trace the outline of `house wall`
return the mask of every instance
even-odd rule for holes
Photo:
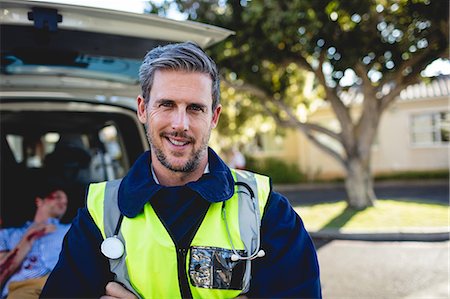
[[[438,170],[448,168],[449,162],[449,144],[441,144],[415,145],[412,141],[411,128],[412,116],[418,114],[449,111],[448,102],[447,98],[442,97],[433,99],[409,101],[403,101],[394,103],[384,114],[380,124],[378,136],[379,144],[373,148],[373,163],[375,172],[383,172],[421,170]]]
[[[402,101],[395,102],[383,115],[381,119],[376,141],[372,149],[372,165],[374,174],[408,171],[427,171],[448,169],[449,163],[449,144],[431,145],[413,145],[411,139],[411,118],[414,114],[449,111],[449,100],[446,96],[437,98]],[[276,156],[289,163],[296,163],[302,171],[306,173],[310,178],[331,178],[344,176],[344,172],[341,166],[334,158],[327,154],[310,142],[304,134],[297,130],[289,130],[283,140],[283,145],[276,151],[263,156]],[[325,107],[310,116],[309,120],[334,127],[338,126],[333,113],[329,107]],[[336,150],[340,151],[338,144],[335,145]]]

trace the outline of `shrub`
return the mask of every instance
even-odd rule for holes
[[[397,172],[387,173],[375,175],[375,180],[379,181],[384,180],[402,179],[406,180],[411,179],[449,179],[449,171],[447,170],[432,170],[428,171],[411,171]]]
[[[296,164],[289,164],[280,159],[274,158],[257,159],[250,157],[246,157],[246,169],[258,173],[266,175],[271,177],[274,184],[285,183],[296,183],[301,182],[306,180],[306,176],[301,172]]]

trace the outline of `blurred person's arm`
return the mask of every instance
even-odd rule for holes
[[[9,251],[2,251],[0,254],[0,285],[2,285],[7,281],[9,277],[17,271],[20,267],[23,261],[31,249],[35,241],[46,234],[55,231],[55,226],[51,224],[41,223],[39,224],[34,224],[29,228],[20,241],[14,248]]]
[[[98,298],[105,294],[105,286],[115,278],[110,271],[108,259],[100,252],[100,247],[103,237],[95,224],[86,208],[80,209],[77,215],[74,219],[69,230],[65,236],[61,253],[57,264],[51,273],[39,298]]]

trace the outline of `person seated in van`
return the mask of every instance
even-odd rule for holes
[[[1,294],[0,298],[19,299],[38,298],[41,291],[49,274],[57,263],[62,244],[63,239],[71,224],[61,224],[60,220],[66,212],[68,203],[68,198],[62,185],[53,180],[46,180],[43,182],[36,182],[35,200],[36,210],[33,220],[27,222],[21,227],[0,229],[0,286]],[[21,204],[19,200],[16,204]]]

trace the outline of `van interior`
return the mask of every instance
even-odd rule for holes
[[[86,110],[80,109],[76,111],[63,108],[74,103],[52,105],[60,108],[50,109],[36,113],[36,111],[16,108],[20,106],[27,107],[23,102],[19,105],[12,104],[9,109],[7,104],[2,104],[0,115],[1,138],[0,143],[0,211],[1,227],[6,227],[22,225],[26,220],[32,220],[35,210],[33,185],[41,182],[42,178],[57,179],[64,187],[69,198],[68,210],[62,221],[67,223],[71,221],[79,208],[84,206],[86,188],[89,183],[119,178],[123,176],[138,156],[145,150],[134,113],[123,108],[124,112],[96,111],[87,105]]]

